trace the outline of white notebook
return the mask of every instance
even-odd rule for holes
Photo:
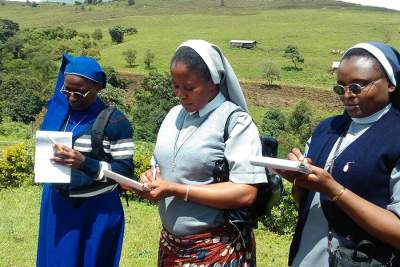
[[[34,181],[37,183],[70,183],[71,177],[71,168],[58,164],[52,162],[50,159],[54,157],[53,142],[54,141],[58,144],[64,145],[68,147],[72,147],[72,132],[45,131],[37,131],[36,134],[35,158],[34,165]]]
[[[310,171],[304,163],[297,161],[288,160],[284,159],[280,159],[269,157],[262,157],[258,156],[260,157],[254,157],[250,158],[250,162],[252,165],[266,167],[268,168],[270,172],[275,173],[274,169],[278,169],[291,171],[295,171],[308,174]]]
[[[122,175],[119,174],[112,171],[106,170],[104,170],[104,176],[106,176],[108,178],[112,179],[121,184],[126,185],[135,189],[142,191],[149,191],[149,190],[145,185],[145,184],[139,182]]]

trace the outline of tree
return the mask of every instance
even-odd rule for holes
[[[135,5],[135,0],[128,0],[128,5],[131,6],[131,5]]]
[[[0,84],[0,105],[2,108],[3,115],[9,117],[14,121],[18,121],[27,123],[35,120],[35,116],[40,112],[46,101],[42,95],[44,86],[41,82],[34,78],[11,75],[3,78]]]
[[[297,47],[292,45],[288,45],[284,50],[283,58],[289,58],[292,62],[294,65],[294,69],[298,70],[299,69],[297,65],[297,64],[301,64],[304,63],[304,59],[303,57],[300,53]]]
[[[136,54],[137,54],[136,50],[130,49],[129,49],[125,51],[124,50],[123,54],[125,58],[125,60],[127,63],[129,67],[134,67],[136,59]]]
[[[4,19],[0,19],[0,42],[4,42],[8,40],[8,39],[16,34],[19,30],[19,24],[10,20]]]
[[[124,28],[122,26],[118,25],[109,28],[109,33],[111,37],[112,41],[112,42],[117,43],[122,43],[124,39]]]
[[[133,120],[136,136],[139,140],[143,140],[153,142],[155,141],[158,130],[165,116],[171,108],[179,103],[179,101],[175,96],[171,87],[171,76],[167,73],[162,74],[156,70],[151,70],[147,76],[145,76],[141,88],[134,91],[136,102],[139,103],[136,107],[133,113]]]
[[[154,53],[151,52],[151,50],[147,50],[144,57],[144,63],[147,69],[150,69],[151,67],[151,65],[154,61],[155,56]]]
[[[103,37],[102,30],[98,28],[97,29],[96,28],[92,34],[92,38],[95,40],[101,40]]]
[[[262,69],[262,77],[267,80],[268,85],[272,85],[275,80],[279,80],[280,78],[280,71],[278,67],[271,61],[267,61],[263,64]]]

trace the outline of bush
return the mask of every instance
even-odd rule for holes
[[[141,142],[135,142],[135,146],[134,167],[135,165],[134,174],[134,179],[136,180],[139,178],[140,174],[149,169],[150,167],[150,162],[154,148],[154,144],[153,143]]]
[[[159,128],[165,116],[171,108],[179,103],[178,99],[175,96],[171,87],[171,76],[167,73],[163,74],[158,72],[157,70],[151,70],[148,75],[144,77],[142,88],[134,91],[136,103],[141,103],[135,107],[132,120],[135,127],[136,138],[154,143]]]
[[[151,52],[151,50],[146,50],[146,52],[144,58],[144,63],[147,69],[150,69],[151,67],[151,65],[154,61],[155,56],[154,53]]]
[[[129,114],[130,112],[130,105],[126,104],[128,97],[128,93],[124,89],[116,88],[109,84],[107,84],[107,87],[101,90],[99,94],[99,95],[104,102],[108,105],[113,106],[124,112],[125,114]]]
[[[19,24],[10,20],[4,19],[0,19],[0,42],[4,42],[8,40],[8,39],[16,34],[19,30]]]
[[[267,80],[268,85],[273,85],[273,82],[280,79],[280,71],[278,67],[271,61],[266,61],[262,66],[262,77]]]
[[[135,66],[136,56],[137,52],[135,51],[137,50],[129,49],[125,51],[124,50],[123,54],[125,58],[125,60],[129,67],[133,67]]]
[[[116,26],[112,26],[114,27],[109,28],[109,33],[111,37],[113,43],[122,43],[124,39],[124,28],[122,26],[118,25]]]
[[[279,136],[278,135],[286,130],[285,123],[286,125],[286,119],[284,114],[279,109],[273,108],[274,109],[269,109],[265,114],[262,122],[261,129],[263,134],[269,135],[275,137]]]
[[[33,145],[30,145],[27,143],[23,144],[19,144],[7,147],[3,152],[2,156],[0,160],[0,190],[8,187],[17,187],[27,185],[32,185],[33,183]]]
[[[45,93],[43,84],[39,81],[33,78],[18,76],[20,77],[14,77],[10,75],[1,81],[0,88],[0,105],[2,108],[3,115],[10,117],[13,121],[17,121],[27,123],[35,120],[35,116],[40,112],[46,101],[44,97],[43,97]]]
[[[138,31],[135,27],[127,27],[129,28],[124,28],[124,33],[128,35],[136,34]]]
[[[131,5],[135,5],[135,0],[128,0],[128,5],[131,6]]]
[[[100,40],[104,37],[103,36],[101,29],[97,29],[99,28],[95,29],[93,33],[92,34],[92,38],[95,40]]]
[[[27,139],[31,137],[32,135],[32,127],[31,125],[20,122],[15,122],[10,119],[10,118],[7,117],[3,119],[3,120],[0,124],[0,136],[12,137],[16,139]]]
[[[291,192],[292,185],[284,180],[285,193],[282,197],[278,205],[274,206],[271,211],[271,214],[265,216],[260,220],[266,229],[281,235],[289,235],[293,234],[296,225],[298,213],[296,205],[294,200],[290,192]]]
[[[108,81],[107,82],[114,87],[125,89],[127,88],[127,81],[123,79],[120,78],[118,74],[113,67],[107,66],[103,68],[107,76]]]
[[[304,63],[304,58],[299,51],[297,47],[292,45],[288,45],[284,50],[283,58],[289,58],[292,62],[294,65],[294,69],[296,70],[300,70],[298,66],[298,64],[300,64]]]
[[[290,129],[292,133],[297,133],[300,142],[304,144],[311,135],[314,127],[315,123],[312,118],[312,111],[309,103],[305,101],[302,101],[298,104],[297,104],[294,110],[291,114],[289,118],[288,123]]]

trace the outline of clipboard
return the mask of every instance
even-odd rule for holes
[[[250,163],[255,166],[260,166],[268,168],[270,172],[275,173],[274,170],[275,169],[285,170],[298,172],[308,174],[311,172],[303,162],[288,160],[284,159],[280,159],[269,157],[265,157],[257,156],[259,157],[254,157],[250,158]]]
[[[145,192],[151,191],[145,186],[145,184],[134,180],[127,177],[119,174],[112,171],[106,170],[104,170],[104,176],[113,180],[120,184],[126,185],[137,190]]]

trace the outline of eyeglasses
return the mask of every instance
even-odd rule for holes
[[[86,93],[82,93],[77,91],[72,91],[66,90],[63,86],[60,91],[63,94],[68,98],[72,95],[73,96],[77,99],[82,99],[86,97],[91,91],[87,91]]]
[[[369,86],[371,86],[377,81],[381,79],[382,78],[378,78],[377,80],[372,81],[367,84],[363,86],[357,83],[351,83],[345,86],[343,85],[338,84],[333,87],[333,91],[337,94],[340,95],[344,95],[345,93],[346,87],[348,87],[348,88],[351,93],[356,95],[361,93],[363,89],[364,89]]]

